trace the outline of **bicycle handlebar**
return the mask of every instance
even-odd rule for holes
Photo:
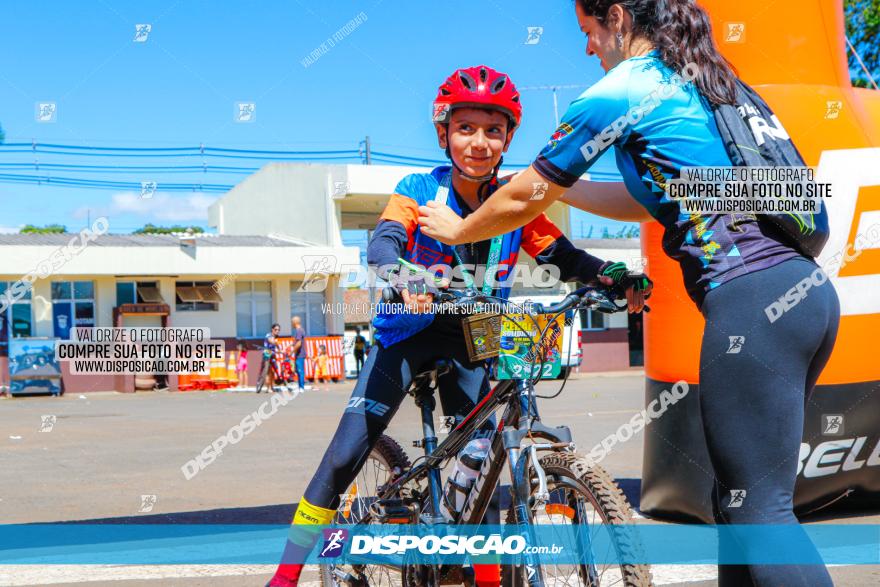
[[[541,304],[532,304],[532,308],[536,314],[556,314],[564,312],[580,303],[582,299],[591,288],[584,287],[569,294],[561,301],[545,306]]]
[[[561,301],[546,305],[538,303],[531,303],[528,307],[527,314],[559,314],[587,302],[587,306],[599,312],[611,314],[627,310],[627,305],[619,306],[615,301],[625,299],[625,294],[615,287],[611,288],[583,287],[565,296]],[[443,290],[436,297],[435,301],[441,303],[452,303],[458,306],[469,306],[479,303],[494,302],[498,299],[491,296],[486,296],[472,290]],[[386,303],[398,303],[403,302],[399,290],[387,285],[382,291],[382,301]],[[644,311],[649,313],[650,309],[646,304]],[[519,306],[511,302],[505,302],[512,305]]]

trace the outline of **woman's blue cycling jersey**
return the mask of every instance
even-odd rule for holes
[[[687,82],[660,60],[656,50],[647,55],[628,59],[616,66],[571,104],[560,125],[534,163],[536,170],[554,184],[571,187],[609,147],[614,146],[617,164],[629,193],[665,228],[663,243],[665,252],[680,263],[688,293],[699,307],[706,292],[738,276],[769,267],[798,255],[768,223],[759,223],[755,214],[716,214],[684,213],[665,191],[667,181],[678,178],[682,167],[730,166],[731,162],[720,136],[710,107],[693,83]]]

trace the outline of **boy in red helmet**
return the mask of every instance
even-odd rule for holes
[[[492,295],[507,297],[520,247],[540,263],[556,266],[563,281],[591,282],[597,279],[608,286],[620,272],[620,263],[610,264],[577,249],[543,213],[523,228],[488,241],[452,247],[420,234],[417,209],[429,200],[441,199],[463,217],[477,209],[498,187],[497,173],[523,114],[518,92],[508,76],[485,66],[456,70],[439,89],[432,112],[439,142],[453,165],[438,167],[428,174],[410,174],[398,184],[385,209],[368,246],[368,264],[379,267],[379,275],[399,289],[411,312],[378,313],[373,322],[377,344],[371,349],[331,444],[297,508],[283,560],[268,587],[290,587],[297,584],[303,565],[288,562],[302,560],[318,536],[311,528],[332,523],[340,501],[403,400],[415,374],[438,359],[450,360],[454,370],[440,381],[439,396],[445,414],[461,421],[489,389],[485,362],[473,363],[468,356],[460,315],[434,312],[433,299],[438,290],[433,274],[438,266],[448,268],[468,285]],[[475,565],[477,587],[499,585],[499,565]],[[431,269],[419,278],[399,271],[399,259]]]

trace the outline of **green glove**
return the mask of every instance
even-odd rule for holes
[[[654,283],[644,273],[630,272],[623,262],[612,262],[608,261],[600,267],[598,275],[611,278],[616,285],[620,285],[626,288],[632,286],[635,291],[640,292],[649,290]]]

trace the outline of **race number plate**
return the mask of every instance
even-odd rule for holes
[[[564,316],[560,315],[547,327],[551,315],[530,316],[522,314],[509,314],[502,319],[498,371],[498,379],[520,379],[537,377],[539,370],[541,379],[553,379],[559,376],[561,369],[561,359],[564,325]],[[543,341],[539,340],[541,333],[546,328]],[[544,359],[543,366],[541,362],[542,355]]]

